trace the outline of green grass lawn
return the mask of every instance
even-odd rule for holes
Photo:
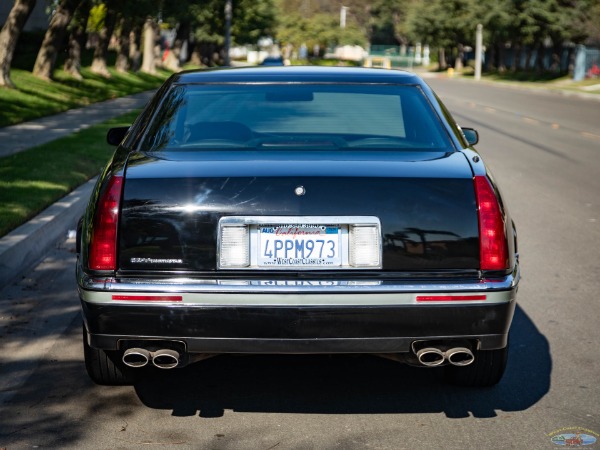
[[[109,127],[131,124],[138,112],[124,115],[58,140],[0,159],[0,237],[33,217],[54,202],[99,173],[115,150],[106,143],[106,132]],[[52,81],[40,80],[30,73],[43,35],[37,36],[32,35],[23,41],[13,61],[11,77],[16,89],[0,88],[0,127],[19,123],[110,99],[158,88],[172,72],[159,69],[156,75],[137,73],[118,73],[113,67],[115,56],[112,51],[108,62],[111,78],[105,78],[91,72],[89,65],[91,61],[91,52],[87,51],[84,56],[82,71],[83,80],[78,80],[60,69],[56,70]],[[56,67],[62,67],[63,63],[60,59]]]
[[[54,114],[93,103],[158,88],[171,72],[159,69],[156,75],[140,73],[119,73],[114,68],[116,52],[108,51],[107,62],[111,78],[105,78],[91,72],[90,68],[93,57],[93,50],[86,49],[82,52],[81,71],[84,80],[78,80],[63,70],[65,52],[60,52],[57,58],[53,81],[45,81],[33,76],[31,72],[45,32],[26,32],[21,35],[14,56],[10,74],[16,89],[0,88],[0,127],[14,124]]]
[[[106,143],[106,132],[111,127],[130,125],[140,111],[136,111],[115,118],[76,133],[70,136],[0,159],[0,237],[33,217],[47,207],[99,173],[112,155],[114,148]]]
[[[140,73],[119,73],[110,67],[111,78],[107,79],[93,73],[87,68],[82,68],[84,80],[77,80],[60,69],[55,71],[55,81],[46,81],[36,78],[28,71],[20,69],[11,69],[11,78],[17,89],[0,88],[0,127],[54,114],[93,103],[158,88],[171,73],[167,71],[160,71],[155,75]]]

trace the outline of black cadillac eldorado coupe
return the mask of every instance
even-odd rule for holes
[[[520,276],[515,227],[491,175],[473,146],[479,139],[474,129],[460,129],[435,94],[419,77],[407,72],[372,69],[268,67],[186,72],[171,76],[131,127],[110,129],[107,141],[119,146],[99,178],[78,231],[77,281],[84,319],[83,340],[87,373],[97,384],[129,384],[145,372],[142,367],[177,368],[219,353],[369,353],[389,357],[412,365],[440,367],[449,383],[487,387],[500,381],[507,362],[508,336]]]

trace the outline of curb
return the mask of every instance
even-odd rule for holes
[[[95,184],[96,177],[80,186],[29,221],[0,238],[0,288],[5,287],[36,266],[59,241],[67,236],[67,231],[76,229],[79,218],[83,215],[89,198]],[[72,109],[64,112],[15,125],[0,128],[0,158],[8,156],[68,135],[90,126],[136,109],[144,107],[154,94],[155,89],[92,104],[86,107]]]
[[[63,239],[66,235],[68,230],[76,229],[78,220],[83,214],[96,181],[95,177],[79,187],[49,207],[31,220],[12,231],[0,239],[0,286],[5,287],[39,263],[53,246],[54,247],[59,239]]]

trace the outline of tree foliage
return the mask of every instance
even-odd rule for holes
[[[309,48],[342,45],[360,45],[365,46],[368,42],[368,32],[359,22],[365,18],[360,14],[364,11],[364,6],[354,6],[351,0],[343,3],[347,6],[346,25],[343,29],[340,25],[340,5],[334,5],[335,2],[327,2],[315,0],[278,0],[277,5],[278,23],[276,37],[281,44],[299,48],[303,45]]]
[[[180,0],[173,2],[160,0],[48,0],[52,18],[47,37],[40,49],[35,71],[41,77],[51,79],[57,54],[64,52],[68,55],[67,68],[74,76],[80,77],[81,52],[85,41],[94,49],[92,70],[109,77],[107,66],[107,52],[111,43],[118,52],[117,63],[118,70],[136,69],[141,65],[133,59],[140,58],[141,34],[145,23],[149,19],[157,33],[152,45],[162,51],[168,50],[160,37],[160,30],[175,29],[177,33],[179,50],[183,41],[190,41],[201,56],[199,61],[209,64],[215,63],[215,55],[222,55],[225,30],[224,8],[225,0]],[[262,36],[272,36],[275,31],[275,11],[272,0],[233,0],[232,38],[235,44],[255,44]],[[3,29],[0,42],[0,67],[2,71],[1,85],[11,86],[9,75],[13,52],[20,33],[34,5],[36,0],[16,0],[14,7]],[[86,5],[79,13],[74,12],[79,4]],[[159,56],[153,49],[153,57]],[[161,57],[155,60],[162,63]]]
[[[527,62],[537,53],[536,61],[539,66],[542,62],[545,49],[549,44],[553,54],[552,58],[555,63],[559,58],[565,43],[580,44],[594,34],[593,13],[600,0],[413,0],[408,9],[405,25],[405,31],[409,40],[416,41],[447,49],[464,45],[473,46],[475,38],[475,29],[477,24],[482,24],[484,29],[484,43],[490,51],[493,65],[502,69],[504,51],[509,48],[516,52],[513,61],[519,61],[521,49],[528,48]]]
[[[487,63],[501,69],[504,62],[503,53],[509,49],[514,53],[513,61],[535,61],[539,65],[550,49],[552,53],[552,68],[557,66],[564,46],[586,42],[600,44],[600,0],[233,0],[233,14],[231,32],[232,42],[237,45],[256,44],[260,38],[270,36],[283,45],[291,45],[297,49],[304,44],[308,49],[348,44],[366,46],[373,44],[413,45],[417,42],[441,49],[440,62],[450,59],[462,61],[463,48],[474,46],[476,24],[481,23],[484,28],[484,44],[488,50]],[[155,48],[147,55],[158,56],[156,48],[169,51],[177,64],[182,56],[193,54],[196,62],[210,65],[222,62],[225,30],[224,0],[180,0],[171,2],[162,0],[48,0],[57,19],[63,5],[85,4],[73,14],[70,7],[68,20],[62,20],[40,51],[45,64],[40,76],[51,77],[56,54],[62,52],[69,54],[68,68],[75,76],[79,76],[80,55],[85,43],[95,45],[94,67],[106,75],[106,53],[110,42],[117,48],[119,70],[137,70],[143,46],[141,36],[145,22],[151,23],[155,32],[168,29],[176,31],[176,39],[168,50],[159,35],[150,44]],[[0,85],[10,85],[9,72],[16,41],[35,0],[14,0],[14,6],[0,34]],[[346,12],[346,27],[340,27],[340,11],[343,5]],[[185,42],[191,51],[181,52]],[[69,38],[63,37],[68,30]]]
[[[336,1],[314,0],[277,0],[279,22],[277,36],[280,41],[297,45],[318,41],[322,43],[350,43],[347,35],[337,25],[341,5],[348,7],[348,19],[358,34],[372,45],[379,44],[404,45],[422,43],[441,50],[439,58],[442,66],[448,60],[462,62],[464,48],[474,46],[476,25],[482,23],[484,31],[484,42],[489,54],[488,62],[493,66],[503,70],[504,54],[509,48],[513,53],[513,70],[521,59],[521,54],[526,51],[526,67],[530,67],[529,61],[534,59],[539,67],[549,51],[552,55],[552,68],[556,69],[565,44],[569,44],[572,53],[572,44],[582,43],[586,40],[600,44],[600,0],[340,0]],[[330,17],[327,22],[323,16]]]

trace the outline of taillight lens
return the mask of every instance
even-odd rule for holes
[[[89,255],[89,267],[93,270],[116,270],[116,260],[117,234],[119,211],[123,182],[122,176],[115,176],[111,178],[107,187],[104,191],[97,206],[93,223],[93,227]]]
[[[380,260],[380,234],[379,227],[375,225],[351,225],[349,228],[349,264],[354,267],[363,267],[367,268],[371,267],[379,267],[381,263]]]
[[[250,256],[249,245],[249,233],[248,226],[223,226],[221,230],[220,254],[219,267],[225,268],[247,267],[250,263],[249,254]]]
[[[480,240],[480,266],[481,270],[504,270],[508,268],[508,255],[507,242],[504,223],[498,200],[492,187],[486,176],[475,176],[474,180],[476,196],[478,208]]]

